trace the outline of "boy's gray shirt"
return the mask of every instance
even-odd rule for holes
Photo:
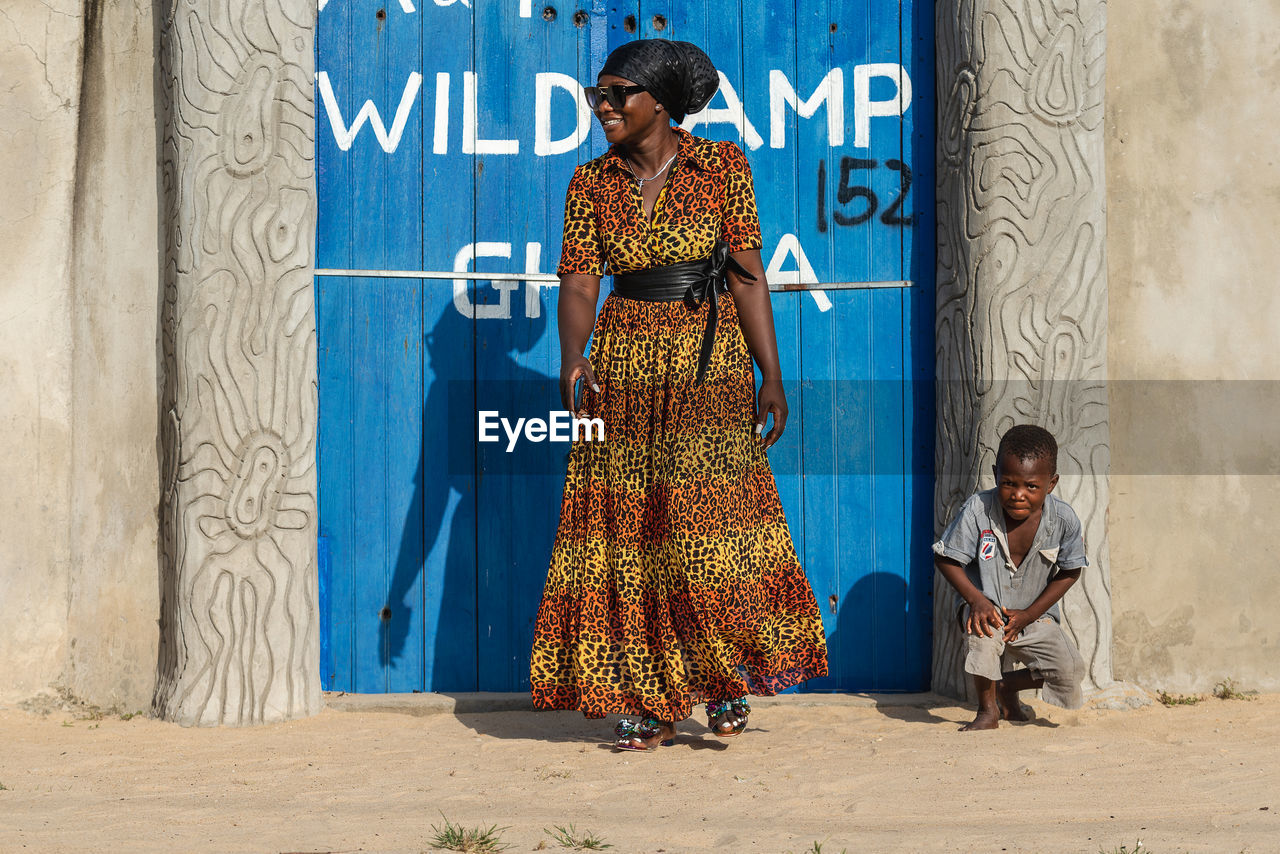
[[[1070,506],[1064,501],[1051,494],[1047,496],[1033,543],[1021,566],[1015,569],[1010,558],[1003,511],[994,488],[970,496],[932,548],[934,553],[951,559],[962,565],[970,581],[999,608],[1023,609],[1031,605],[1059,571],[1083,568],[1088,566],[1080,521]],[[1058,602],[1045,613],[1056,621],[1062,621]]]

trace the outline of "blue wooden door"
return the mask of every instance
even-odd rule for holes
[[[544,419],[558,407],[555,264],[558,258],[564,189],[574,168],[606,148],[580,94],[614,46],[637,36],[690,40],[704,47],[722,73],[722,92],[684,127],[699,135],[740,143],[753,167],[791,417],[788,431],[770,455],[792,532],[826,619],[833,672],[808,690],[916,690],[928,687],[931,571],[927,548],[932,523],[933,107],[931,5],[888,0],[786,4],[741,0],[594,3],[581,7],[480,0],[321,0],[317,39],[318,309],[320,435],[322,678],[325,688],[360,692],[525,690],[534,618],[557,520],[567,443],[477,442],[481,414]]]

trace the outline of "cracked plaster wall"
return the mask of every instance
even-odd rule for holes
[[[59,685],[102,707],[145,708],[154,684],[158,609],[156,496],[158,483],[156,442],[158,257],[157,252],[153,32],[149,3],[138,0],[7,0],[0,8],[0,351],[0,431],[7,443],[0,461],[0,656],[0,701],[13,701]]]
[[[1280,292],[1275,287],[1276,227],[1280,220],[1280,161],[1273,140],[1280,127],[1276,90],[1280,5],[1274,3],[1222,5],[1203,0],[1147,1],[1110,6],[1106,133],[1109,221],[1110,406],[1114,465],[1110,514],[1116,677],[1171,691],[1208,691],[1222,678],[1233,678],[1244,688],[1280,691],[1280,629],[1275,618],[1280,599],[1280,530],[1273,513],[1280,504],[1280,346]]]
[[[5,453],[0,454],[0,625],[7,627],[0,635],[0,698],[35,693],[61,677],[68,647],[66,615],[71,556],[69,539],[62,535],[70,526],[71,406],[71,216],[79,97],[80,35],[79,3],[68,0],[46,4],[32,0],[15,0],[0,7],[0,136],[3,154],[0,158],[0,271],[0,429],[6,440]]]

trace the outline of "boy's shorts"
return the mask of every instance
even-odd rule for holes
[[[1083,704],[1082,682],[1086,667],[1074,645],[1056,621],[1046,616],[1029,625],[1013,640],[1006,642],[998,629],[994,637],[966,634],[965,672],[995,681],[1003,679],[1002,658],[1006,656],[1026,664],[1033,675],[1044,680],[1040,699],[1065,709],[1079,709]]]

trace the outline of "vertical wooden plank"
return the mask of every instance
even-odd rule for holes
[[[423,364],[424,375],[422,453],[416,482],[424,544],[423,594],[423,682],[427,691],[467,691],[476,689],[476,633],[475,342],[474,285],[463,283],[460,295],[453,280],[432,280],[426,287],[422,308],[424,337]],[[473,153],[476,128],[466,126],[466,75],[475,72],[475,28],[472,10],[457,2],[447,7],[421,6],[424,86],[423,113],[431,117],[423,136],[422,208],[418,215],[424,229],[423,266],[430,270],[452,270],[460,253],[482,238],[476,234],[475,191],[477,159]]]
[[[563,194],[577,159],[575,147],[555,153],[537,148],[538,121],[531,126],[527,117],[536,114],[535,84],[538,74],[576,75],[578,30],[569,16],[515,18],[508,9],[494,6],[477,9],[477,65],[486,86],[507,96],[486,101],[481,110],[485,134],[518,140],[519,153],[483,156],[484,168],[477,170],[477,218],[485,240],[503,244],[511,257],[477,260],[478,268],[519,273],[537,257],[540,269],[554,269],[554,261],[540,261],[546,234],[560,230]],[[528,688],[528,658],[539,596],[558,519],[558,503],[548,499],[561,485],[567,444],[521,440],[509,454],[503,442],[478,446],[480,477],[477,494],[483,529],[503,531],[503,537],[479,536],[477,542],[479,621],[478,661],[480,690],[514,691]],[[558,362],[552,343],[554,325],[541,289],[521,282],[481,282],[476,290],[477,311],[487,315],[476,322],[477,407],[510,419],[546,419],[558,408]],[[569,137],[571,142],[578,125],[576,94],[554,87],[543,91],[549,94],[545,144]]]
[[[869,686],[879,648],[874,626],[875,584],[873,565],[880,519],[875,510],[871,425],[873,421],[873,363],[871,331],[874,322],[873,295],[867,292],[850,293],[832,310],[845,312],[836,322],[834,386],[835,410],[834,435],[848,438],[848,442],[839,442],[831,463],[838,493],[833,526],[847,533],[838,556],[841,592],[839,640],[834,646],[841,661],[841,687],[847,690],[864,690]]]
[[[868,589],[867,605],[872,667],[866,678],[874,688],[889,688],[885,681],[901,669],[906,591],[905,521],[902,517],[902,486],[906,477],[902,461],[902,428],[901,291],[882,289],[871,294],[872,320],[870,327],[870,358],[872,362],[870,413],[872,511],[874,520],[868,578],[863,583]],[[867,62],[880,64],[898,63],[897,36],[899,29],[896,0],[878,0],[869,6],[868,47]],[[883,200],[876,215],[868,225],[873,274],[885,269],[887,258],[892,279],[901,268],[901,230],[886,223]],[[899,154],[901,124],[892,119],[872,119],[869,158],[879,164]],[[872,78],[873,98],[884,88],[884,78]],[[873,173],[872,189],[879,189],[879,167]]]
[[[354,172],[352,162],[339,148],[333,132],[325,99],[317,92],[315,123],[317,200],[318,208],[316,240],[316,264],[318,268],[350,268],[352,257],[353,221],[359,215],[353,197]],[[354,7],[348,3],[335,3],[321,12],[317,19],[315,42],[317,76],[323,73],[332,86],[343,92],[351,60],[350,34],[353,28]],[[344,121],[355,107],[349,96],[342,105]]]
[[[905,369],[902,342],[904,302],[902,290],[885,289],[873,293],[872,359],[874,364],[872,410],[873,511],[875,515],[873,624],[877,643],[872,684],[885,690],[900,686],[906,669],[905,649],[908,553],[905,509],[906,449],[909,443],[904,430]],[[897,0],[880,0],[872,5],[870,55],[871,62],[896,65],[901,62],[899,6]],[[889,208],[884,206],[873,230],[872,258],[893,259],[892,278],[901,278],[901,226],[888,216]],[[903,124],[890,118],[872,119],[871,156],[881,164],[900,156]],[[871,82],[890,89],[895,85],[881,77]],[[873,84],[872,99],[882,99]]]
[[[389,583],[388,560],[388,520],[384,489],[388,476],[386,445],[386,399],[393,391],[389,386],[385,364],[387,357],[384,330],[386,290],[399,284],[377,279],[358,282],[353,293],[353,382],[356,387],[353,404],[352,474],[357,480],[353,487],[353,568],[356,581],[354,603],[354,690],[361,693],[387,692],[387,672],[381,657],[381,613]]]
[[[858,527],[844,528],[836,523],[845,489],[837,464],[842,447],[860,442],[860,431],[841,432],[840,390],[847,366],[839,358],[838,349],[856,345],[862,339],[856,322],[858,293],[830,291],[830,307],[825,311],[807,294],[801,309],[801,344],[804,369],[803,403],[805,564],[825,619],[829,642],[830,676],[808,686],[820,690],[847,687],[849,615],[846,581],[840,573],[849,549],[860,543]],[[796,237],[819,281],[833,281],[836,241],[846,238],[833,226],[830,211],[839,153],[829,129],[827,116],[832,107],[830,100],[807,119],[789,105],[784,108],[785,121],[794,125],[797,178]],[[848,26],[843,18],[836,18],[829,2],[797,5],[795,67],[785,76],[798,101],[806,101],[840,60],[830,25]],[[773,97],[781,98],[783,81],[778,79]]]
[[[383,485],[387,480],[385,400],[390,393],[385,366],[384,334],[386,283],[380,280],[355,281],[352,294],[353,442],[351,450],[353,475],[367,483],[379,484],[377,491],[353,489],[353,573],[357,580],[353,602],[354,662],[353,685],[356,692],[386,692],[387,674],[380,655],[381,613],[389,580],[387,561],[388,520]],[[386,155],[367,124],[358,131],[346,154],[353,168],[352,201],[359,213],[352,221],[352,264],[375,269],[389,265],[392,242],[383,226],[387,212],[385,208]],[[371,100],[383,114],[391,113],[394,94],[389,84],[391,56],[371,2],[352,0],[349,35],[352,59],[341,78],[334,77],[335,98],[349,126],[365,100]]]
[[[833,236],[834,281],[879,281],[899,278],[884,271],[897,269],[897,249],[886,256],[880,242],[898,233],[894,228],[887,231],[880,219],[885,205],[882,173],[884,165],[876,150],[885,132],[892,129],[891,119],[873,119],[873,130],[880,132],[869,140],[860,139],[858,96],[859,69],[883,60],[876,55],[876,41],[885,37],[878,29],[885,26],[882,7],[898,0],[830,0],[829,25],[834,68],[841,69],[845,128],[841,145],[831,152],[825,201],[828,225]]]
[[[350,128],[367,100],[373,102],[387,137],[380,140],[371,118],[361,124],[345,154],[353,173],[352,201],[355,212],[350,223],[352,265],[372,269],[415,269],[422,261],[421,189],[422,85],[415,82],[421,73],[420,28],[423,15],[403,13],[397,6],[389,9],[379,0],[349,0],[349,35],[351,56],[343,68],[330,72],[330,79],[345,125]],[[403,101],[409,104],[401,127],[394,120]]]
[[[843,690],[867,689],[878,649],[873,622],[874,596],[872,566],[876,531],[881,522],[873,510],[871,467],[871,383],[873,369],[870,336],[873,320],[873,294],[863,291],[831,292],[832,310],[824,315],[811,312],[804,337],[826,340],[830,404],[828,420],[814,423],[814,431],[827,431],[830,453],[819,462],[833,494],[819,519],[810,514],[810,523],[842,533],[833,550],[839,613],[831,650],[838,687]],[[828,173],[823,195],[825,220],[831,239],[830,281],[858,281],[870,278],[874,218],[867,215],[869,199],[855,188],[867,185],[867,153],[857,145],[853,95],[856,66],[866,62],[873,24],[867,4],[829,0],[825,25],[831,50],[828,68],[841,70],[845,115],[845,132],[839,145],[831,144],[827,152]]]
[[[475,268],[507,273],[516,271],[526,240],[544,224],[537,209],[529,212],[522,202],[532,188],[533,142],[527,131],[533,104],[533,77],[539,62],[534,55],[539,26],[549,25],[540,18],[517,19],[513,8],[484,3],[475,9],[475,66],[479,80],[478,133],[519,146],[519,153],[478,154],[476,177],[477,239],[506,245],[507,258],[477,258]],[[511,456],[502,444],[477,446],[477,508],[482,530],[505,530],[507,537],[477,536],[477,685],[480,690],[506,690],[512,634],[508,618],[512,604],[507,582],[515,573],[515,543],[535,532],[524,506],[515,506],[517,475],[511,470]],[[544,379],[522,372],[511,356],[536,348],[537,339],[526,320],[519,282],[477,281],[473,292],[476,305],[476,408],[491,410],[512,421],[538,416],[537,407],[525,403],[515,382]],[[513,208],[522,210],[521,216],[510,217]],[[518,445],[516,453],[523,455],[526,448]]]
[[[910,440],[906,493],[908,576],[908,626],[906,634],[906,690],[927,690],[931,680],[933,563],[927,545],[933,532],[933,460],[935,420],[934,365],[936,246],[933,196],[935,191],[934,32],[933,5],[919,0],[904,3],[902,22],[903,63],[913,80],[913,103],[908,109],[907,133],[903,133],[903,162],[912,178],[902,208],[911,225],[903,230],[905,274],[915,285],[905,296],[907,304],[903,337],[910,380],[903,410],[907,413],[904,433]]]
[[[387,479],[385,490],[388,530],[386,561],[388,580],[382,592],[379,626],[379,660],[387,673],[387,690],[395,693],[424,689],[424,613],[421,579],[424,556],[424,534],[417,506],[416,474],[423,456],[423,352],[422,304],[424,281],[397,279],[389,290],[384,314],[389,395],[385,402],[387,433]],[[386,255],[395,269],[421,269],[424,261],[423,184],[424,143],[427,138],[423,94],[420,84],[414,109],[394,153],[386,154],[388,170],[383,191],[383,219],[393,244]],[[388,88],[393,91],[423,69],[422,16],[382,5],[388,56]]]
[[[901,159],[905,119],[886,116],[869,118],[869,148],[864,150],[868,158],[877,164],[868,174],[869,183],[878,203],[867,232],[870,238],[866,276],[872,280],[897,280],[903,278],[902,239],[904,228],[900,196],[900,172],[890,167],[890,161]],[[867,31],[865,62],[884,68],[897,67],[903,63],[900,40],[901,26],[901,0],[875,0],[868,5],[869,19]],[[892,99],[899,83],[891,77],[877,74],[869,78],[869,95],[872,102],[878,103]]]
[[[424,613],[421,579],[424,560],[424,537],[422,519],[416,503],[418,490],[416,472],[420,469],[425,450],[423,446],[422,305],[423,280],[388,280],[384,328],[388,395],[385,401],[386,421],[386,478],[383,498],[387,506],[388,539],[386,546],[387,585],[381,592],[383,604],[380,615],[379,660],[387,672],[387,691],[402,693],[424,689]]]
[[[874,345],[875,328],[878,321],[878,291],[867,291],[856,295],[859,341],[849,361],[855,365],[841,384],[841,431],[856,431],[862,438],[854,454],[836,463],[847,486],[836,524],[864,524],[866,532],[854,549],[843,554],[841,572],[854,631],[846,632],[841,653],[849,662],[845,672],[846,685],[874,686],[884,641],[878,636],[879,595],[885,586],[875,570],[881,529],[893,522],[881,518],[876,500],[878,479],[875,458],[876,383],[878,374]],[[856,248],[858,256],[840,260],[854,280],[876,280],[881,231],[876,175],[879,163],[873,146],[860,145],[857,132],[856,67],[876,61],[874,44],[884,23],[879,6],[894,0],[879,0],[857,7],[853,20],[860,26],[848,33],[850,133],[846,137],[835,201],[849,219],[832,218],[845,234],[856,236],[848,245]],[[871,196],[854,195],[849,205],[842,205],[842,193],[858,187],[870,188]],[[846,182],[845,157],[851,157],[853,167]],[[849,11],[853,4],[841,4]]]
[[[513,102],[532,100],[528,70],[534,19],[515,19],[515,9],[485,3],[474,11],[475,44],[474,61],[477,77],[478,136],[489,139],[501,138],[523,149],[522,153],[477,153],[476,183],[476,240],[506,244],[506,258],[476,258],[475,269],[513,272],[513,252],[526,234],[522,217],[509,219],[505,214],[519,205],[512,162],[526,157],[532,162],[531,139],[516,132],[519,122]],[[516,306],[517,283],[476,281],[473,294],[477,308],[475,377],[477,410],[494,410],[512,420],[534,416],[534,412],[518,411],[502,378],[511,374],[510,355],[511,325],[523,323],[523,306]],[[511,548],[509,539],[481,536],[478,529],[476,540],[477,576],[477,688],[500,691],[501,679],[493,679],[509,649],[509,631],[504,618],[511,604],[502,582],[511,574]],[[511,503],[511,473],[505,469],[506,455],[492,446],[479,445],[477,449],[477,518],[483,529],[509,530],[512,540],[518,535],[510,527],[518,513]]]
[[[357,353],[358,408],[363,410],[364,429],[357,429],[356,473],[382,485],[377,491],[361,490],[366,513],[357,531],[359,577],[363,578],[357,598],[357,687],[367,678],[385,692],[421,687],[421,609],[413,597],[411,581],[422,558],[422,531],[416,519],[410,517],[413,495],[412,475],[420,455],[421,422],[416,401],[421,395],[420,308],[421,283],[395,279],[362,282],[356,293],[370,298],[364,309],[368,321],[356,340],[364,339]],[[388,135],[384,142],[370,128],[363,129],[350,148],[357,171],[357,199],[362,215],[356,222],[355,262],[367,269],[417,269],[422,262],[422,222],[412,212],[421,210],[422,110],[413,82],[421,67],[419,16],[377,4],[359,3],[356,34],[363,38],[365,71],[354,68],[356,80],[367,74]],[[402,101],[413,96],[416,103],[396,140],[395,116]],[[380,673],[376,681],[364,674]]]
[[[328,613],[327,620],[331,669],[321,673],[326,690],[354,690],[354,607],[356,583],[353,534],[352,449],[354,441],[354,423],[352,412],[351,280],[326,277],[317,279],[316,288],[319,405],[318,460],[320,475],[320,535],[330,546],[326,584]]]
[[[321,673],[323,686],[330,690],[352,690],[354,639],[354,559],[353,555],[350,452],[353,441],[351,398],[350,281],[317,277],[315,284],[316,298],[319,417],[318,422],[319,536],[328,542],[330,558],[327,582],[327,626],[332,669]],[[317,266],[349,267],[351,262],[352,220],[357,215],[353,197],[354,175],[350,159],[339,150],[322,102],[317,104],[316,147],[318,211],[317,232]],[[350,61],[351,5],[336,4],[319,15],[316,35],[317,71],[341,80]]]
[[[441,287],[438,280],[426,293],[423,307],[425,382],[423,446],[420,474],[416,486],[424,536],[425,566],[422,582],[424,609],[424,685],[428,691],[468,691],[476,689],[476,616],[475,593],[476,569],[475,431],[474,340],[472,318],[456,309],[451,287]]]

